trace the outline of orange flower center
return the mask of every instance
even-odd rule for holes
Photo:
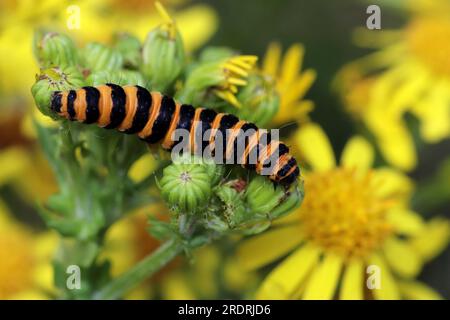
[[[381,246],[386,237],[391,234],[391,228],[386,219],[386,212],[389,207],[388,201],[378,196],[372,173],[360,174],[354,170],[345,168],[336,168],[327,172],[315,172],[308,174],[305,178],[306,197],[299,211],[302,228],[307,238],[321,247],[347,257],[359,257],[368,255],[374,250]]]
[[[406,35],[408,44],[410,49],[417,58],[434,72],[440,75],[450,76],[450,19],[434,17],[435,18],[426,18],[414,20],[408,27]]]

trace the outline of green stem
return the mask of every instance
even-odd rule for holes
[[[117,278],[108,283],[107,285],[94,294],[93,299],[106,300],[117,299],[123,296],[123,294],[143,281],[148,277],[158,271],[179,254],[183,250],[183,246],[178,241],[170,240],[162,245],[153,253],[149,255],[129,270]]]

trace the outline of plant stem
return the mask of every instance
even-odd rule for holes
[[[149,255],[129,270],[117,278],[113,280],[93,295],[93,299],[106,300],[117,299],[123,296],[124,293],[131,289],[162,268],[183,250],[183,246],[178,241],[170,240],[160,246],[156,251]]]

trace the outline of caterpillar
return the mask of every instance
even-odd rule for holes
[[[195,108],[191,105],[178,103],[173,98],[158,92],[150,92],[146,89],[137,85],[120,86],[112,83],[96,86],[87,86],[76,90],[58,91],[52,92],[50,109],[58,115],[72,121],[77,121],[87,124],[94,124],[107,129],[116,129],[127,134],[137,134],[139,138],[150,144],[160,143],[163,149],[171,151],[180,141],[173,140],[173,134],[176,129],[183,129],[188,131],[190,152],[203,152],[208,146],[211,150],[216,151],[215,146],[222,142],[223,148],[222,155],[226,160],[233,156],[235,160],[240,159],[243,167],[254,171],[258,174],[262,174],[265,168],[269,168],[269,172],[263,175],[268,175],[270,180],[287,188],[296,181],[300,171],[296,160],[289,152],[288,146],[277,139],[272,139],[270,133],[266,130],[258,128],[255,124],[242,120],[231,114],[221,113],[205,108]],[[237,154],[237,145],[240,135],[244,135],[245,146],[241,155]],[[195,138],[199,134],[207,137],[199,144]],[[249,161],[254,154],[254,161]]]

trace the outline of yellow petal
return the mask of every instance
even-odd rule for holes
[[[362,261],[358,259],[349,262],[344,272],[342,283],[340,291],[340,300],[362,300],[364,296],[363,294],[364,278],[364,265]]]
[[[399,281],[399,288],[401,293],[404,298],[414,300],[441,300],[444,298],[440,294],[430,287],[425,284],[421,282],[415,281]]]
[[[294,80],[294,82],[288,85],[284,85],[281,83],[277,83],[277,88],[281,95],[281,108],[288,106],[292,104],[301,99],[313,84],[317,76],[316,71],[311,69],[307,69],[298,78]]]
[[[227,259],[223,267],[223,276],[224,284],[227,289],[231,291],[238,292],[243,292],[251,286],[255,286],[255,284],[260,283],[256,273],[247,272],[241,268],[237,260],[230,258],[232,259]]]
[[[450,238],[450,223],[447,219],[439,218],[433,218],[426,226],[417,236],[411,239],[411,244],[424,260],[428,261],[438,255],[448,246]]]
[[[151,153],[146,153],[133,163],[128,173],[129,178],[136,182],[140,182],[146,178],[156,170],[158,165],[158,161],[155,158]]]
[[[28,290],[22,291],[10,297],[10,300],[46,300],[50,298],[50,297],[46,295],[41,291],[34,289],[30,289]]]
[[[266,74],[276,77],[278,71],[278,67],[280,62],[281,52],[281,48],[280,44],[276,42],[271,42],[273,43],[270,43],[266,52],[266,53],[263,64],[263,72]]]
[[[383,197],[388,197],[394,195],[397,197],[402,197],[405,199],[409,198],[413,189],[413,184],[411,179],[401,172],[397,170],[389,168],[380,168],[375,171],[374,176],[374,180],[377,187],[376,191],[378,196]]]
[[[335,167],[335,159],[333,151],[329,141],[325,133],[318,124],[309,123],[302,126],[295,135],[295,139],[298,148],[305,159],[316,171],[324,171],[329,170]]]
[[[428,98],[423,99],[415,104],[412,111],[419,119],[421,134],[424,140],[430,143],[435,143],[450,136],[450,93],[448,89],[448,83],[443,81],[434,84],[434,88],[431,91]]]
[[[21,173],[28,164],[29,166],[29,160],[27,152],[23,149],[18,147],[11,147],[0,151],[0,185],[6,183]]]
[[[299,226],[296,224],[291,226],[275,228],[264,233],[244,241],[238,248],[238,258],[241,265],[247,270],[252,270],[263,266],[277,259],[286,254],[297,246],[303,239]]]
[[[318,300],[326,300],[331,299],[334,297],[342,267],[343,261],[341,257],[337,255],[331,254],[327,254],[324,259],[314,271],[307,283],[304,292],[303,299],[307,300],[311,299]]]
[[[378,121],[381,128],[379,129],[372,127],[371,129],[375,136],[381,152],[386,161],[398,168],[405,171],[409,171],[417,166],[417,159],[415,147],[413,139],[408,129],[402,120],[392,121],[382,116]]]
[[[387,215],[387,219],[390,225],[394,227],[396,233],[404,235],[415,235],[424,229],[425,225],[422,217],[418,214],[410,210],[402,208],[392,208]]]
[[[44,289],[49,292],[54,290],[54,277],[53,268],[51,263],[51,259],[49,258],[46,264],[42,264],[42,263],[34,268],[33,271],[32,278],[33,276],[34,284],[39,288],[40,288]]]
[[[312,245],[311,244],[307,244],[292,254],[277,266],[267,277],[262,283],[256,294],[256,299],[290,299],[295,292],[301,285],[303,281],[309,273],[312,268],[316,265],[320,255],[320,250]]]
[[[374,265],[380,269],[380,280],[381,286],[378,288],[371,289],[374,297],[378,300],[396,300],[400,299],[400,295],[398,287],[396,282],[385,262],[378,254],[373,254],[368,261],[369,265]]]
[[[403,240],[398,239],[394,237],[392,237],[386,240],[383,248],[386,260],[393,270],[395,272],[399,275],[406,278],[418,276],[416,275],[421,271],[422,263],[418,255],[414,250],[413,246],[409,243]]]
[[[304,47],[298,43],[291,46],[287,51],[284,57],[283,62],[281,68],[280,81],[284,84],[288,84],[294,80],[301,67],[302,62],[304,53]]]
[[[49,231],[35,236],[34,241],[34,253],[37,258],[45,261],[53,256],[53,254],[57,247],[59,238],[56,232],[53,231]]]
[[[162,295],[164,299],[173,300],[193,300],[197,298],[194,292],[193,292],[188,284],[186,279],[181,272],[174,272],[167,276],[167,277],[162,283],[161,287]]]
[[[218,20],[217,15],[213,9],[206,5],[199,4],[199,5],[190,6],[175,13],[173,17],[183,38],[183,42],[187,51],[190,52],[204,44],[216,31],[218,24]],[[151,25],[144,14],[140,20],[140,24],[135,26],[133,21],[121,21],[124,25],[126,24],[127,29],[132,29],[136,34],[142,38],[144,38],[151,26]]]
[[[374,159],[374,151],[371,145],[367,140],[360,136],[355,136],[350,139],[347,143],[343,151],[341,158],[341,164],[347,167],[351,167],[356,168],[360,170],[366,171],[372,167]]]

